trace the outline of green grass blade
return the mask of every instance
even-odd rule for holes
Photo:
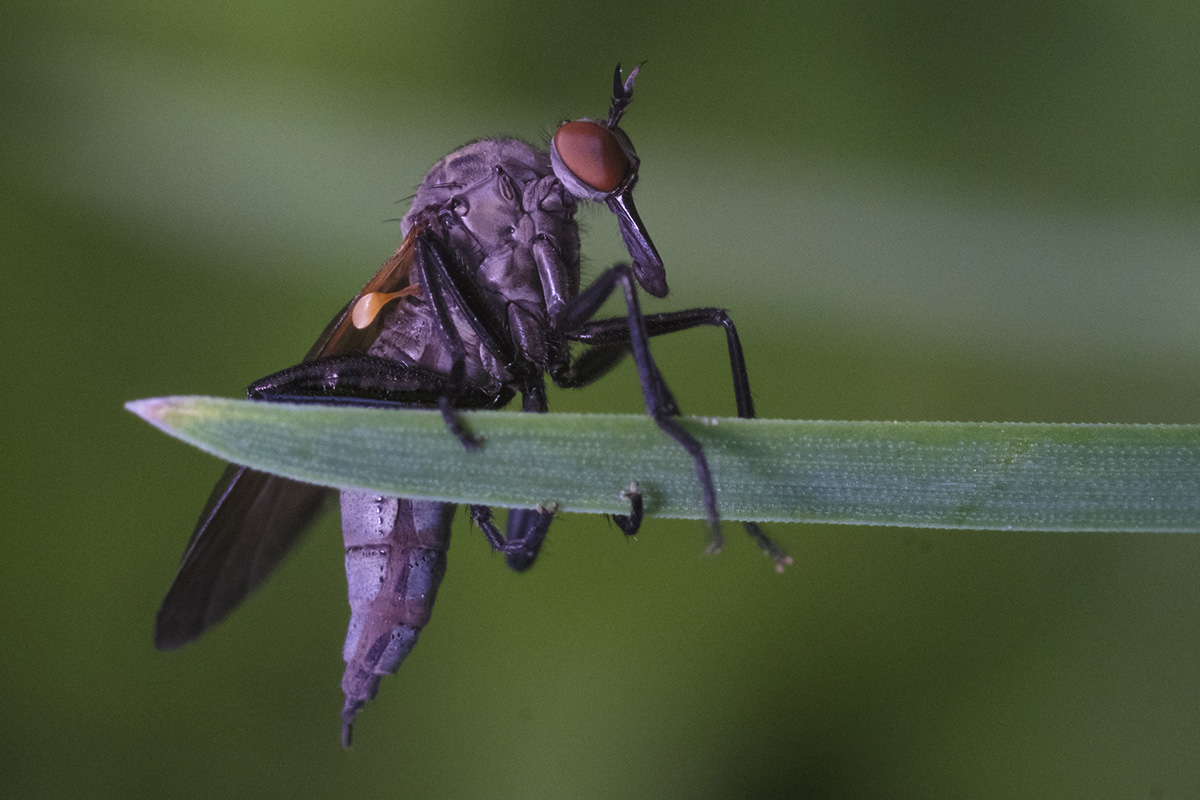
[[[714,473],[723,518],[734,520],[847,523],[1020,530],[1200,531],[1200,425],[1133,425],[745,420],[684,417],[683,424],[703,442]],[[703,518],[700,491],[691,459],[646,416],[475,412],[463,414],[470,428],[487,440],[483,450],[468,453],[447,431],[437,411],[264,403],[205,397],[169,397],[130,402],[127,408],[166,432],[222,458],[300,480],[337,487],[362,487],[388,494],[512,507],[555,502],[565,512],[620,513],[628,510],[619,493],[635,480],[645,495],[648,516]]]

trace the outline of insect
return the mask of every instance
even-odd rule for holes
[[[561,387],[585,387],[632,353],[649,415],[692,456],[702,488],[713,552],[721,547],[715,487],[701,444],[678,424],[679,409],[650,353],[649,338],[708,324],[725,331],[739,417],[754,417],[747,373],[736,329],[725,311],[710,307],[643,316],[635,284],[657,298],[669,292],[663,264],[631,199],[640,161],[620,122],[631,99],[637,67],[624,78],[618,64],[607,121],[584,118],[560,125],[546,151],[513,138],[483,139],[460,148],[439,161],[424,178],[402,223],[403,243],[328,326],[300,364],[252,383],[247,395],[254,400],[376,404],[440,408],[449,432],[470,449],[484,444],[461,421],[458,410],[501,407],[519,394],[524,412],[546,412],[546,375]],[[453,505],[344,490],[340,500],[351,616],[344,648],[343,744],[349,745],[354,717],[377,692],[381,676],[394,672],[413,647],[430,613],[445,567]],[[277,565],[324,503],[329,490],[230,464],[210,495],[156,619],[155,644],[166,651],[191,641],[231,612]],[[633,264],[612,266],[581,291],[579,234],[574,217],[580,201],[602,202],[614,213]],[[470,506],[470,517],[515,571],[526,570],[535,560],[553,516],[553,508],[511,510],[503,534],[486,506]],[[624,533],[634,534],[642,521],[642,497],[632,485],[629,514],[613,518]],[[780,568],[791,560],[752,523],[746,529]],[[598,309],[615,290],[624,294],[626,315],[596,320]]]

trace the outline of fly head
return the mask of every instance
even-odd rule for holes
[[[623,241],[632,258],[634,273],[640,285],[654,297],[664,297],[668,292],[664,266],[639,216],[633,201],[632,192],[637,180],[640,161],[629,137],[619,126],[619,122],[632,98],[634,81],[639,70],[636,66],[623,82],[619,64],[614,75],[614,93],[607,121],[584,118],[562,123],[551,138],[550,156],[555,175],[572,195],[581,199],[604,203],[616,214]]]

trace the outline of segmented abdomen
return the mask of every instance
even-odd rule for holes
[[[414,646],[420,632],[429,619],[436,592],[445,572],[451,520],[456,507],[451,504],[415,501],[355,490],[341,492],[341,509],[347,581],[351,616],[344,648],[345,671],[342,684],[346,699],[342,714],[344,744],[349,744],[351,725],[358,710],[375,695],[382,675],[394,673]]]

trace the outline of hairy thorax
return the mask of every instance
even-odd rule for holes
[[[577,206],[554,174],[547,153],[516,139],[484,139],[462,148],[436,164],[425,178],[402,224],[406,233],[420,215],[435,214],[444,231],[449,246],[483,302],[492,309],[507,341],[512,342],[519,359],[542,368],[559,355],[563,345],[555,339],[556,321],[549,316],[579,291],[579,233],[574,217]],[[386,311],[381,332],[369,353],[389,358],[401,353],[432,370],[448,372],[453,361],[436,329],[432,307],[418,295]],[[456,311],[451,313],[466,350],[466,380],[474,385],[487,386],[508,383],[513,377]]]

